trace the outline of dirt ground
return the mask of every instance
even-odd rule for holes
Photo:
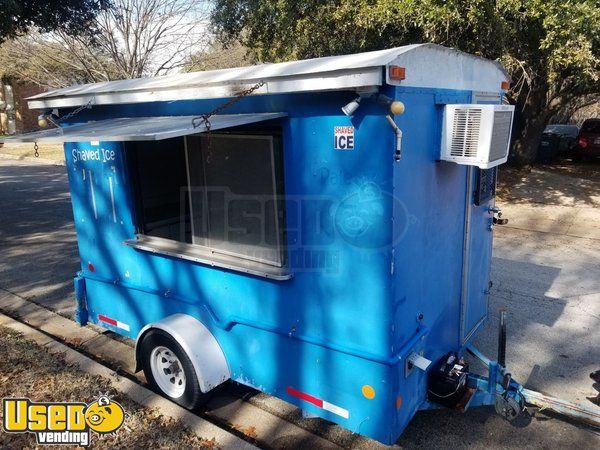
[[[21,144],[0,144],[0,154],[16,156],[20,158],[23,157],[34,157],[35,155],[34,144],[23,143]],[[39,144],[38,153],[39,151],[39,157],[44,159],[60,161],[64,161],[64,150],[62,144]]]
[[[89,403],[101,392],[116,393],[108,381],[85,373],[50,355],[34,343],[26,340],[20,334],[0,326],[0,352],[3,356],[0,360],[0,397],[22,398],[27,397],[37,402],[68,401]],[[94,448],[105,449],[156,448],[173,448],[173,443],[177,441],[179,448],[195,448],[210,449],[215,448],[215,444],[200,439],[194,434],[185,431],[181,424],[167,417],[160,415],[157,411],[141,407],[127,398],[117,394],[113,399],[122,405],[127,414],[124,425],[116,432],[100,437],[92,433],[91,443]],[[48,448],[35,445],[35,436],[27,434],[15,434],[1,432],[0,437],[0,448],[12,449],[31,448]],[[54,448],[73,448],[73,447],[51,445]]]
[[[527,204],[538,204],[564,206],[600,206],[600,160],[581,163],[574,163],[568,160],[560,160],[553,164],[539,165],[520,169],[505,165],[499,168],[497,202]]]

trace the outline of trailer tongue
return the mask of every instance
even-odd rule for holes
[[[436,404],[452,407],[462,412],[473,406],[494,405],[496,412],[511,422],[526,409],[526,405],[534,406],[544,410],[550,410],[567,417],[600,428],[600,408],[590,407],[560,399],[525,388],[513,378],[507,370],[505,362],[506,348],[506,311],[500,311],[498,361],[490,360],[472,345],[468,345],[466,351],[487,367],[487,376],[470,373],[466,364],[462,359],[457,359],[452,355],[443,361],[440,370],[431,370],[429,381],[429,398],[431,402],[425,403],[422,409],[431,409]],[[432,388],[439,387],[440,373],[443,373],[448,385],[452,379],[454,384],[447,393],[435,392]]]

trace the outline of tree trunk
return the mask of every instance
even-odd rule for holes
[[[545,87],[539,87],[534,89],[530,90],[529,95],[517,102],[515,110],[515,125],[513,129],[514,136],[514,140],[511,152],[511,162],[516,165],[521,166],[532,164],[536,159],[541,138],[542,133],[552,112],[548,108],[546,91]]]

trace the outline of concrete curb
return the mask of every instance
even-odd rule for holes
[[[209,440],[214,439],[219,447],[226,449],[238,449],[245,450],[256,449],[257,447],[224,430],[132,381],[117,374],[117,373],[41,332],[31,327],[0,313],[0,325],[4,326],[20,333],[26,338],[45,348],[52,355],[60,355],[67,363],[74,364],[87,373],[107,379],[115,389],[140,405],[149,408],[155,408],[160,410],[161,414],[182,422],[184,426],[202,438]]]
[[[146,381],[141,373],[134,373],[134,349],[125,343],[113,339],[97,331],[95,326],[81,327],[74,322],[30,301],[24,299],[7,290],[0,288],[0,314],[3,312],[41,331],[59,339],[69,345],[79,348],[116,368],[133,376],[141,381]],[[318,448],[322,450],[341,450],[341,446],[239,398],[229,395],[219,395],[209,401],[207,414],[218,422],[223,423],[243,433],[272,448],[287,448],[299,445],[308,448]],[[390,448],[373,440],[368,440],[370,450]],[[277,405],[278,409],[282,409],[283,405],[292,406],[272,397],[271,402]],[[168,405],[177,406],[160,396],[156,396]],[[227,429],[221,432],[228,433]]]
[[[0,153],[0,159],[9,160],[14,160],[18,161],[36,163],[46,165],[65,166],[65,161],[31,157],[25,156],[20,156]]]

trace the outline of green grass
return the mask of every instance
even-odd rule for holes
[[[6,143],[0,147],[0,154],[9,155],[20,157],[34,157],[34,143]],[[39,157],[46,159],[60,161],[64,161],[64,150],[62,144],[38,144],[39,148]]]

